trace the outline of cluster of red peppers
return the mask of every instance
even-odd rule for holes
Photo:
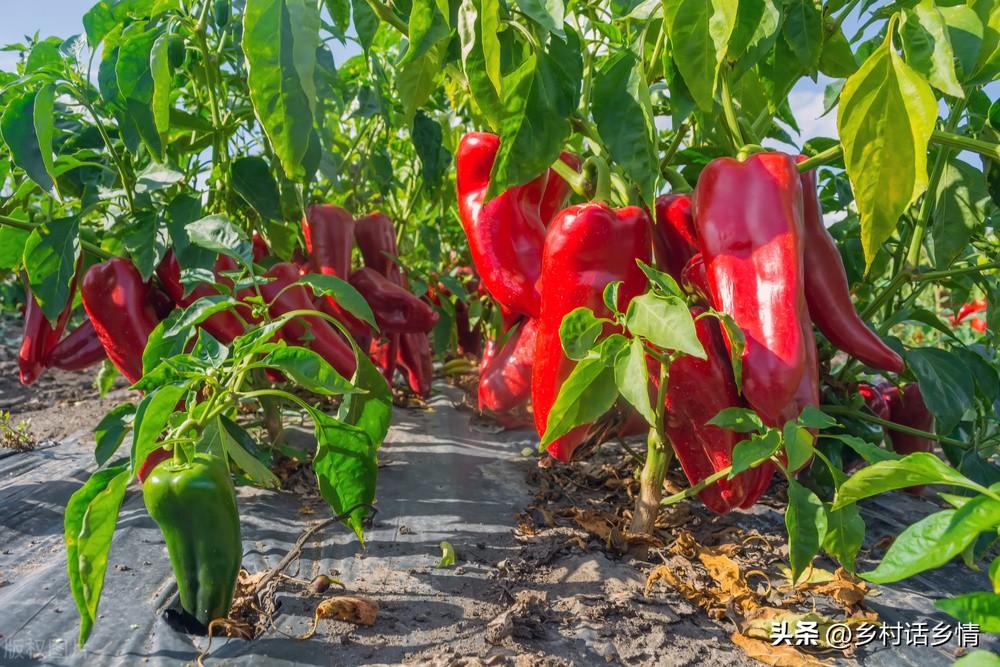
[[[949,317],[949,321],[953,328],[960,326],[963,322],[967,320],[973,330],[979,333],[985,333],[987,329],[987,323],[985,319],[976,315],[985,311],[987,307],[987,303],[986,299],[975,300],[962,305],[955,314]]]
[[[500,139],[493,135],[475,133],[464,136],[457,153],[457,187],[460,215],[483,286],[502,308],[524,321],[499,351],[488,346],[480,382],[480,407],[502,412],[530,398],[539,435],[545,432],[549,412],[574,363],[565,356],[558,333],[564,315],[583,305],[600,317],[609,315],[602,295],[607,284],[621,280],[617,305],[623,312],[631,299],[646,290],[646,279],[635,260],[649,261],[652,253],[659,269],[670,274],[693,295],[692,315],[699,316],[707,306],[729,316],[742,332],[742,387],[737,385],[729,355],[734,343],[715,317],[696,319],[696,330],[708,359],[681,356],[672,363],[665,398],[666,428],[678,460],[692,485],[731,465],[733,448],[743,436],[705,423],[726,407],[751,407],[772,428],[796,418],[807,405],[819,405],[819,366],[813,323],[832,344],[872,368],[899,374],[905,369],[901,357],[869,329],[854,310],[842,258],[823,223],[814,172],[800,174],[795,164],[804,158],[773,152],[757,153],[742,161],[722,157],[705,166],[693,194],[673,194],[657,198],[654,222],[642,207],[615,209],[593,202],[567,207],[546,198],[552,188],[563,201],[569,188],[553,171],[485,202],[484,197]],[[716,512],[751,506],[768,487],[775,468],[767,463],[706,488],[699,497]],[[553,442],[547,451],[557,459],[568,461],[588,431],[583,425]],[[905,394],[910,400],[920,392],[909,388]]]

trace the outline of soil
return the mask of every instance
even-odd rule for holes
[[[836,620],[876,615],[887,623],[948,620],[931,607],[942,591],[986,590],[986,578],[956,565],[873,592],[848,577],[818,577],[816,588],[790,589],[781,568],[787,561],[780,484],[751,512],[718,516],[691,500],[662,511],[653,539],[627,535],[635,463],[620,445],[602,445],[588,461],[553,467],[531,454],[537,440],[528,430],[507,431],[471,415],[459,388],[436,382],[437,396],[426,408],[401,408],[382,451],[378,507],[363,550],[347,531],[329,526],[304,541],[299,557],[271,582],[250,621],[260,630],[255,641],[214,639],[205,664],[277,665],[288,664],[532,665],[758,665],[730,636],[748,628],[758,607],[778,608],[801,614],[812,611]],[[191,664],[208,641],[175,633],[160,617],[176,596],[159,533],[142,508],[141,494],[131,490],[122,508],[97,626],[85,652],[73,649],[77,619],[66,587],[60,507],[93,469],[91,430],[107,409],[131,396],[122,386],[97,399],[91,372],[50,372],[28,389],[17,383],[15,353],[0,346],[0,410],[10,410],[14,422],[26,419],[39,448],[0,456],[7,481],[0,488],[0,504],[7,518],[0,523],[0,647],[2,664]],[[246,568],[257,580],[284,556],[304,531],[329,515],[308,474],[289,468],[280,493],[240,488]],[[930,502],[897,494],[865,506],[869,532],[858,568],[866,571],[901,527],[935,508]],[[829,663],[947,665],[963,651],[952,644],[937,649],[871,646],[852,654],[828,651],[817,655]],[[323,618],[311,640],[294,639],[311,628],[318,603],[337,595],[378,605],[372,626]],[[709,563],[731,568],[744,595],[726,597]],[[309,584],[320,573],[334,578],[334,585],[321,594]],[[456,564],[438,568],[444,541],[456,551]],[[833,573],[834,563],[819,559],[816,572]],[[302,430],[295,440],[306,447],[311,435]]]

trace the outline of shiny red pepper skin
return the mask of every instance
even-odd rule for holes
[[[429,397],[433,372],[433,362],[429,340],[426,333],[399,334],[399,342],[397,358],[398,363],[406,372],[408,385],[413,393],[423,398]]]
[[[325,319],[315,315],[296,317],[283,326],[279,334],[289,343],[310,348],[321,356],[336,370],[346,378],[352,377],[356,369],[356,361],[352,346],[344,341]],[[309,289],[303,285],[295,285],[282,292],[284,288],[296,282],[300,276],[298,268],[295,264],[286,262],[277,264],[265,273],[265,277],[275,279],[270,282],[260,285],[261,294],[270,305],[269,312],[274,317],[279,317],[285,313],[297,310],[313,310],[314,304]]]
[[[532,374],[535,352],[536,335],[539,321],[535,319],[528,319],[514,332],[508,338],[504,345],[488,358],[484,357],[480,372],[478,391],[478,402],[480,411],[487,410],[502,414],[526,405],[531,396]]]
[[[733,447],[744,438],[740,433],[706,424],[723,409],[744,406],[738,392],[728,354],[717,319],[713,317],[703,317],[695,322],[698,337],[708,357],[704,360],[688,355],[680,356],[671,364],[665,401],[667,435],[690,485],[695,485],[707,477],[732,464]],[[757,470],[748,470],[730,480],[722,479],[697,495],[708,508],[717,513],[726,513],[747,500],[747,486],[759,477]],[[692,315],[697,316],[704,310],[700,308],[692,308]]]
[[[728,157],[714,160],[701,172],[694,197],[695,219],[715,308],[731,316],[745,334],[746,344],[743,354],[743,395],[767,423],[779,423],[798,390],[807,362],[807,347],[802,324],[808,314],[803,287],[803,235],[801,182],[792,156],[770,152],[752,155],[744,163]]]
[[[135,266],[127,259],[117,257],[90,267],[84,276],[81,287],[81,291],[84,307],[110,360],[131,383],[137,382],[142,376],[142,356],[148,337],[159,321],[158,317],[149,299],[150,285],[144,282]]]
[[[904,364],[900,355],[882,341],[876,333],[867,327],[854,308],[842,259],[834,241],[823,223],[822,213],[818,197],[815,170],[801,174],[804,222],[804,288],[810,315],[819,329],[834,346],[872,368],[895,373],[903,372]]]
[[[546,185],[539,207],[539,216],[544,225],[548,225],[559,211],[563,209],[571,190],[570,186],[555,170],[550,168],[548,174]],[[575,171],[580,172],[581,162],[579,156],[567,151],[563,151],[560,156],[561,161],[568,165]]]
[[[685,264],[680,276],[680,284],[683,289],[696,297],[699,302],[706,305],[711,303],[711,291],[708,282],[707,270],[701,253],[696,253]]]
[[[866,407],[871,411],[873,415],[885,420],[890,420],[890,411],[888,403],[880,390],[869,384],[865,383],[861,383],[857,386],[857,390],[864,400]]]
[[[167,253],[157,269],[157,275],[167,293],[179,307],[186,308],[199,299],[208,296],[218,295],[219,291],[212,284],[200,283],[189,293],[185,295],[185,289],[180,280],[180,267],[172,250]],[[213,314],[199,325],[220,342],[227,345],[245,332],[245,327],[233,309]],[[216,279],[233,285],[229,279],[220,276],[218,272],[236,270],[236,263],[227,257],[220,256],[216,263]],[[249,309],[244,315],[249,316]]]
[[[365,298],[372,310],[380,330],[386,333],[426,333],[433,329],[439,318],[437,311],[408,290],[390,280],[372,268],[365,267],[354,271],[350,276],[350,284]]]
[[[53,349],[47,362],[47,366],[69,371],[76,371],[85,369],[106,359],[107,355],[92,322],[88,319],[62,339]]]
[[[544,250],[542,276],[539,287],[542,296],[532,377],[532,401],[537,432],[544,435],[549,413],[561,386],[575,364],[564,355],[558,331],[563,317],[577,307],[589,307],[599,318],[610,315],[603,301],[603,291],[608,283],[621,280],[618,307],[624,311],[631,299],[645,291],[648,282],[635,260],[651,261],[651,224],[645,211],[637,206],[615,210],[597,202],[569,207],[559,213],[549,227]],[[586,434],[587,426],[581,426],[553,442],[547,450],[560,461],[568,461]]]
[[[51,352],[56,345],[65,325],[65,318],[60,314],[61,326],[58,322],[55,327],[47,320],[40,306],[32,294],[30,288],[26,288],[27,303],[25,308],[22,341],[18,357],[20,383],[29,385],[35,382],[44,370]],[[64,314],[68,318],[69,310]]]
[[[691,197],[686,194],[662,195],[656,199],[655,208],[656,213],[653,234],[654,255],[657,267],[680,281],[684,267],[698,251],[698,241],[693,219]]]
[[[401,285],[403,284],[400,268],[394,260],[398,255],[395,230],[392,221],[384,214],[377,212],[356,220],[354,230],[354,236],[360,250],[365,265]]]
[[[398,351],[399,345],[399,334],[393,334],[386,340],[373,340],[369,346],[369,355],[372,361],[380,370],[383,376],[391,385],[397,364]]]
[[[890,421],[912,428],[933,433],[935,422],[933,414],[927,408],[918,384],[911,384],[900,388],[891,385],[883,388],[883,396],[889,407]],[[886,433],[896,454],[905,455],[920,452],[930,452],[933,448],[932,440],[886,428]],[[925,488],[924,484],[905,488],[906,492],[919,496]]]
[[[456,157],[459,216],[469,242],[472,259],[484,286],[493,298],[509,310],[536,318],[540,313],[539,294],[536,285],[541,267],[542,250],[546,232],[539,210],[549,174],[545,173],[527,184],[509,189],[487,203],[485,197],[491,172],[500,144],[499,137],[488,133],[468,133],[461,140]]]

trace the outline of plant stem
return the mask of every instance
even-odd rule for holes
[[[1000,144],[975,139],[956,134],[950,131],[935,130],[932,134],[931,142],[957,149],[970,151],[994,159],[1000,159]]]
[[[892,297],[895,293],[907,280],[911,275],[910,271],[904,269],[897,273],[887,287],[861,312],[861,318],[867,320],[884,304]]]
[[[587,195],[587,188],[586,177],[572,168],[572,167],[564,162],[559,158],[550,166],[562,179],[566,181],[575,194],[586,197]]]
[[[805,173],[819,166],[831,163],[840,157],[843,153],[843,147],[840,143],[811,157],[801,162],[797,163],[796,167],[800,173]]]
[[[937,271],[916,272],[912,274],[911,279],[916,282],[925,281],[932,281],[965,274],[978,273],[1000,269],[1000,262],[993,262],[988,264]]]
[[[707,477],[696,484],[676,494],[669,496],[661,501],[661,505],[668,505],[673,504],[696,495],[709,486],[722,479],[726,478],[732,470],[731,465]]]
[[[379,0],[367,0],[368,4],[380,19],[388,23],[404,35],[408,35],[408,27],[406,23],[396,15],[392,8]]]
[[[916,429],[890,421],[856,410],[844,406],[832,405],[822,405],[819,409],[829,414],[840,414],[883,426],[891,430],[959,447],[965,449],[969,448],[970,444],[930,432]]]
[[[660,439],[656,429],[651,429],[649,433],[646,456],[640,479],[640,492],[636,500],[630,528],[630,532],[638,534],[649,534],[653,531],[659,508],[665,474],[671,455]]]
[[[737,118],[733,101],[730,92],[727,73],[724,72],[721,77],[721,96],[724,115],[734,146],[738,148],[745,145],[746,142],[744,138]]]
[[[673,168],[668,166],[661,166],[661,173],[666,180],[670,183],[672,192],[677,193],[688,193],[692,191],[692,187],[680,172]]]
[[[19,220],[6,216],[0,215],[0,226],[6,226],[20,229],[30,232],[35,230],[39,225],[29,222]],[[104,250],[98,246],[90,242],[80,239],[82,249],[100,259],[106,260],[115,256]]]

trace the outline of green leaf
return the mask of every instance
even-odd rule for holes
[[[9,270],[16,270],[21,266],[25,244],[31,233],[30,231],[8,226],[0,226],[0,269]]]
[[[642,338],[661,348],[673,350],[702,359],[707,359],[705,351],[698,338],[694,323],[686,303],[682,299],[672,296],[660,296],[653,292],[648,292],[635,298],[630,302],[626,316],[626,326],[631,333]]]
[[[564,28],[564,0],[516,0],[516,3],[522,12],[526,15],[545,31],[554,33],[561,38],[565,37]]]
[[[732,317],[724,313],[712,312],[719,319],[728,342],[730,361],[733,369],[737,390],[742,394],[742,366],[743,352],[746,346],[746,342],[745,335],[740,327]]]
[[[354,27],[357,33],[359,42],[366,54],[372,45],[380,23],[378,17],[374,12],[366,0],[351,0]]]
[[[211,251],[225,255],[239,262],[248,269],[252,267],[253,263],[252,244],[244,231],[224,216],[218,215],[213,215],[200,219],[188,224],[185,228],[191,243]]]
[[[771,49],[780,32],[782,19],[781,3],[774,0],[740,0],[738,4],[738,13],[734,28],[727,46],[727,58],[733,68],[734,80],[739,78],[760,61]]]
[[[658,168],[653,137],[650,129],[654,127],[652,105],[642,63],[631,50],[621,51],[606,62],[596,74],[593,84],[591,108],[599,133],[612,158],[640,188],[644,201],[650,206],[655,196]]]
[[[728,42],[736,23],[738,0],[678,0],[665,5],[665,20],[672,50],[673,60],[694,100],[701,109],[707,111],[712,109],[719,70],[727,51]]]
[[[118,92],[125,105],[126,112],[135,125],[141,139],[156,161],[162,161],[163,143],[156,124],[155,112],[152,106],[155,86],[151,63],[153,45],[163,32],[157,27],[145,31],[146,23],[138,22],[129,26],[123,31],[115,67],[115,76],[117,80]]]
[[[730,478],[744,471],[757,466],[769,459],[780,447],[781,439],[777,430],[770,430],[763,434],[754,434],[749,439],[741,441],[734,447],[733,454],[732,472],[730,474]],[[707,423],[712,424],[711,420]]]
[[[151,108],[155,127],[161,138],[166,137],[170,127],[171,96],[173,79],[170,66],[169,45],[170,39],[169,35],[163,34],[157,38],[152,47],[150,54],[150,70],[153,82],[153,92],[151,100]]]
[[[129,479],[128,471],[123,467],[115,467],[95,472],[84,486],[76,491],[70,498],[65,509],[64,526],[68,576],[72,596],[80,616],[79,646],[85,643],[97,618],[97,611],[104,582],[108,557],[120,507]]]
[[[816,72],[823,47],[824,27],[822,9],[815,0],[790,0],[785,6],[785,19],[782,32],[785,39],[798,59],[808,72]]]
[[[889,491],[912,486],[932,484],[942,484],[958,486],[982,493],[986,489],[967,478],[943,462],[933,454],[925,452],[918,452],[896,460],[879,461],[852,474],[838,490],[833,509],[838,509],[863,499]]]
[[[935,207],[930,237],[934,267],[942,269],[948,268],[965,249],[976,230],[984,226],[990,204],[990,198],[982,172],[967,162],[953,157],[947,164],[941,176],[935,198]]]
[[[650,394],[649,390],[650,382],[645,349],[641,341],[634,338],[630,341],[627,353],[620,355],[617,359],[614,369],[615,380],[620,394],[629,402],[651,427],[656,425],[655,412],[650,400]]]
[[[440,123],[431,118],[421,111],[417,111],[413,121],[411,135],[417,155],[420,160],[422,170],[421,175],[427,187],[432,188],[439,184],[447,170],[451,159],[450,153],[443,147],[443,133]],[[428,227],[421,227],[422,231]]]
[[[995,593],[968,593],[952,598],[945,598],[935,602],[934,606],[947,614],[956,618],[963,623],[972,623],[979,626],[979,632],[1000,632],[1000,596]],[[962,663],[962,667],[979,667],[994,666],[1000,664],[1000,657],[987,651],[976,651],[959,660],[955,661],[952,667]],[[967,659],[980,654],[980,659],[972,663]],[[966,666],[966,661],[972,664]]]
[[[233,161],[230,168],[233,189],[253,208],[263,220],[282,221],[281,198],[278,186],[268,164],[263,158],[256,156],[240,157]]]
[[[393,399],[391,390],[385,379],[366,354],[359,354],[358,363],[352,382],[359,391],[346,396],[341,404],[337,417],[342,421],[365,431],[376,450],[380,447],[389,431],[392,415]]]
[[[178,403],[185,395],[188,389],[187,385],[168,384],[146,395],[137,407],[134,422],[134,434],[131,455],[131,469],[134,475],[139,471],[149,454],[158,448],[158,439],[174,412]]]
[[[670,274],[660,271],[640,260],[637,260],[637,264],[644,273],[652,286],[658,288],[669,296],[675,296],[679,298],[686,298],[686,294]]]
[[[373,329],[378,330],[373,313],[365,298],[349,283],[335,276],[309,273],[301,277],[298,282],[308,286],[318,296],[331,295],[338,305],[355,317],[369,324]]]
[[[71,297],[70,286],[74,279],[77,267],[77,259],[80,253],[79,220],[74,217],[54,220],[39,225],[32,231],[24,245],[23,263],[30,282],[32,292],[49,322],[55,322]]]
[[[579,307],[564,316],[559,329],[560,340],[567,357],[573,360],[580,360],[587,356],[594,347],[603,330],[606,320],[595,316],[592,310],[586,307]]]
[[[247,82],[255,112],[288,178],[304,182],[311,174],[306,161],[311,142],[316,140],[313,131],[313,112],[316,102],[314,76],[321,21],[316,2],[308,0],[247,0],[244,12],[242,45],[247,61]]]
[[[933,0],[922,0],[918,4],[903,13],[904,19],[900,28],[903,48],[907,63],[918,72],[926,77],[933,86],[942,92],[955,97],[965,97],[964,92],[955,72],[955,59],[944,18]]]
[[[764,431],[764,425],[757,413],[752,410],[747,408],[732,407],[723,409],[707,422],[708,425],[712,425],[727,429],[741,433],[749,433]]]
[[[846,444],[868,463],[876,463],[882,461],[896,461],[903,457],[890,450],[879,447],[860,438],[855,436],[824,433],[823,437],[837,440]]]
[[[435,567],[440,569],[450,567],[455,565],[457,561],[456,557],[456,553],[453,546],[448,541],[442,541],[440,544],[442,555]]]
[[[803,410],[798,419],[798,423],[808,428],[823,429],[834,427],[837,423],[835,419],[823,412],[818,408],[808,404]]]
[[[205,431],[205,438],[212,437],[208,430],[213,429],[226,454],[254,483],[264,488],[270,488],[277,489],[280,485],[280,481],[274,473],[261,461],[250,452],[257,447],[250,435],[240,426],[225,416],[219,416],[207,425]]]
[[[785,516],[785,524],[789,539],[789,558],[792,571],[792,580],[797,581],[798,577],[806,570],[818,552],[826,537],[828,526],[826,510],[822,502],[814,493],[791,477],[788,480],[788,505]]]
[[[844,150],[847,173],[855,196],[861,220],[861,237],[866,261],[870,267],[880,246],[893,232],[901,215],[927,187],[927,148],[938,114],[937,102],[928,83],[898,56],[888,37],[846,82],[841,94],[837,124]]]
[[[833,32],[829,32],[824,42],[819,64],[819,70],[824,74],[830,77],[837,78],[847,77],[855,73],[858,68],[857,61],[848,41],[841,29],[837,27]]]
[[[962,361],[971,372],[975,381],[977,391],[985,405],[992,405],[1000,395],[1000,374],[985,358],[973,350],[960,348],[953,351]]]
[[[229,356],[230,349],[214,337],[209,332],[204,329],[199,329],[196,343],[191,352],[191,356],[199,362],[210,368],[220,368]]]
[[[40,91],[33,91],[5,101],[6,107],[0,117],[0,135],[9,150],[13,163],[25,172],[28,177],[47,193],[55,193],[55,182],[49,172],[51,161],[51,134],[48,138],[47,155],[43,154],[42,142],[46,137],[40,137],[36,128],[36,117],[35,110],[37,97]],[[43,108],[47,100],[43,97]]]
[[[458,15],[458,31],[461,47],[462,65],[473,101],[494,131],[499,129],[503,111],[500,93],[502,89],[501,64],[501,49],[499,39],[500,18],[498,0],[462,0]]]
[[[124,245],[144,281],[149,280],[157,266],[163,258],[166,252],[167,242],[167,232],[159,215],[152,211],[147,210],[136,213],[135,219],[129,222],[124,228],[122,239]]]
[[[311,412],[314,421],[317,450],[312,464],[323,497],[337,515],[341,515],[353,508],[346,522],[363,543],[363,522],[369,511],[369,507],[356,507],[360,504],[371,504],[374,500],[378,472],[376,450],[364,430],[343,423],[317,410]]]
[[[964,82],[972,78],[977,66],[977,57],[985,53],[991,40],[996,44],[997,31],[1000,27],[1000,21],[993,16],[991,25],[984,29],[984,23],[978,15],[976,10],[966,4],[957,4],[952,6],[942,6],[938,7],[948,29],[948,35],[955,58],[955,65],[958,78]],[[994,54],[993,67],[1000,65],[1000,59]],[[997,77],[995,68],[993,78]]]
[[[783,443],[787,458],[786,468],[791,472],[798,471],[811,460],[814,454],[813,443],[815,439],[808,429],[798,425],[794,422],[787,422],[783,429]]]
[[[356,391],[352,384],[342,376],[319,354],[307,348],[295,346],[280,346],[266,354],[260,363],[281,370],[300,386],[315,394],[329,396],[348,394]]]
[[[828,529],[823,544],[823,550],[838,561],[847,571],[853,574],[855,570],[855,560],[864,540],[866,526],[857,505],[851,504],[837,510],[827,512]]]
[[[577,426],[590,423],[611,409],[619,394],[614,379],[614,370],[606,365],[600,358],[589,357],[577,363],[560,388],[556,399],[549,413],[546,428],[540,444],[540,449],[545,447]]]
[[[936,348],[917,348],[906,351],[905,358],[908,367],[918,379],[923,399],[927,407],[936,418],[936,430],[940,433],[950,433],[958,424],[966,410],[974,404],[974,382],[969,370],[959,357],[948,351]]]
[[[401,67],[418,59],[426,53],[429,49],[440,41],[448,38],[450,32],[445,18],[439,9],[435,0],[413,0],[409,15],[408,30],[408,47],[399,63]]]
[[[908,527],[895,539],[876,569],[862,574],[865,579],[874,583],[890,583],[902,580],[924,571],[941,567],[958,555],[977,538],[980,532],[987,530],[995,530],[1000,514],[1000,502],[984,496],[977,496],[960,508],[943,510],[930,515]]]
[[[418,58],[400,66],[396,86],[403,105],[404,112],[403,121],[408,124],[414,119],[417,109],[427,101],[431,94],[438,86],[438,80],[442,73],[447,43],[443,40],[429,47],[427,52]]]
[[[103,466],[114,454],[120,446],[129,430],[136,408],[132,403],[124,403],[115,407],[105,415],[94,429],[95,446],[95,458],[98,466]]]

